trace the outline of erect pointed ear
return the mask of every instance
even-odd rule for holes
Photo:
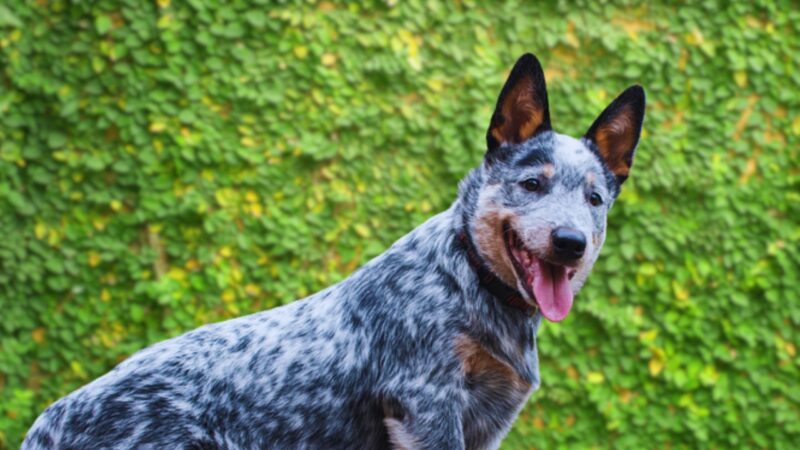
[[[551,130],[547,95],[544,74],[538,59],[532,54],[528,53],[521,56],[516,63],[499,96],[487,134],[487,157],[491,156],[492,152],[503,144],[521,143],[541,132]]]
[[[589,140],[595,144],[601,157],[607,166],[616,177],[617,181],[620,185],[627,179],[633,160],[636,147],[638,143],[645,113],[645,93],[642,87],[637,84],[628,88],[613,101],[601,114],[591,126],[585,136]]]

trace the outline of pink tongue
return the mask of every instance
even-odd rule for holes
[[[532,262],[528,269],[528,281],[533,277],[532,289],[542,313],[545,318],[553,322],[558,322],[564,319],[568,314],[572,306],[574,296],[570,286],[566,268],[562,266],[548,264],[539,260]]]

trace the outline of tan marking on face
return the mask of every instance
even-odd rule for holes
[[[472,237],[481,257],[487,261],[491,269],[502,281],[511,286],[516,286],[516,276],[506,248],[503,233],[503,223],[510,220],[512,213],[491,203],[489,199],[499,187],[486,187],[479,196],[478,206],[472,232]]]
[[[542,169],[542,172],[544,176],[548,178],[552,178],[555,174],[555,168],[553,164],[545,164]]]
[[[484,382],[503,388],[510,386],[516,390],[525,391],[531,389],[531,384],[522,379],[520,375],[508,364],[497,359],[487,349],[474,339],[462,334],[455,338],[455,353],[461,362],[465,375],[472,377],[480,377]]]

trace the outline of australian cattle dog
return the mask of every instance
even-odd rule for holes
[[[645,96],[641,86],[631,86],[614,100],[579,139],[553,132],[543,71],[536,57],[527,53],[518,60],[498,98],[487,132],[487,149],[481,164],[464,177],[453,205],[409,233],[345,280],[290,305],[203,327],[141,350],[103,376],[48,406],[27,434],[23,449],[482,449],[498,447],[523,405],[540,383],[536,340],[542,317],[553,323],[566,318],[604,243],[607,215],[630,171],[644,118]]]

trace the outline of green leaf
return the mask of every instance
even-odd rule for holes
[[[106,33],[111,30],[112,26],[112,22],[111,18],[106,15],[100,15],[95,18],[95,28],[98,33],[102,35]]]

